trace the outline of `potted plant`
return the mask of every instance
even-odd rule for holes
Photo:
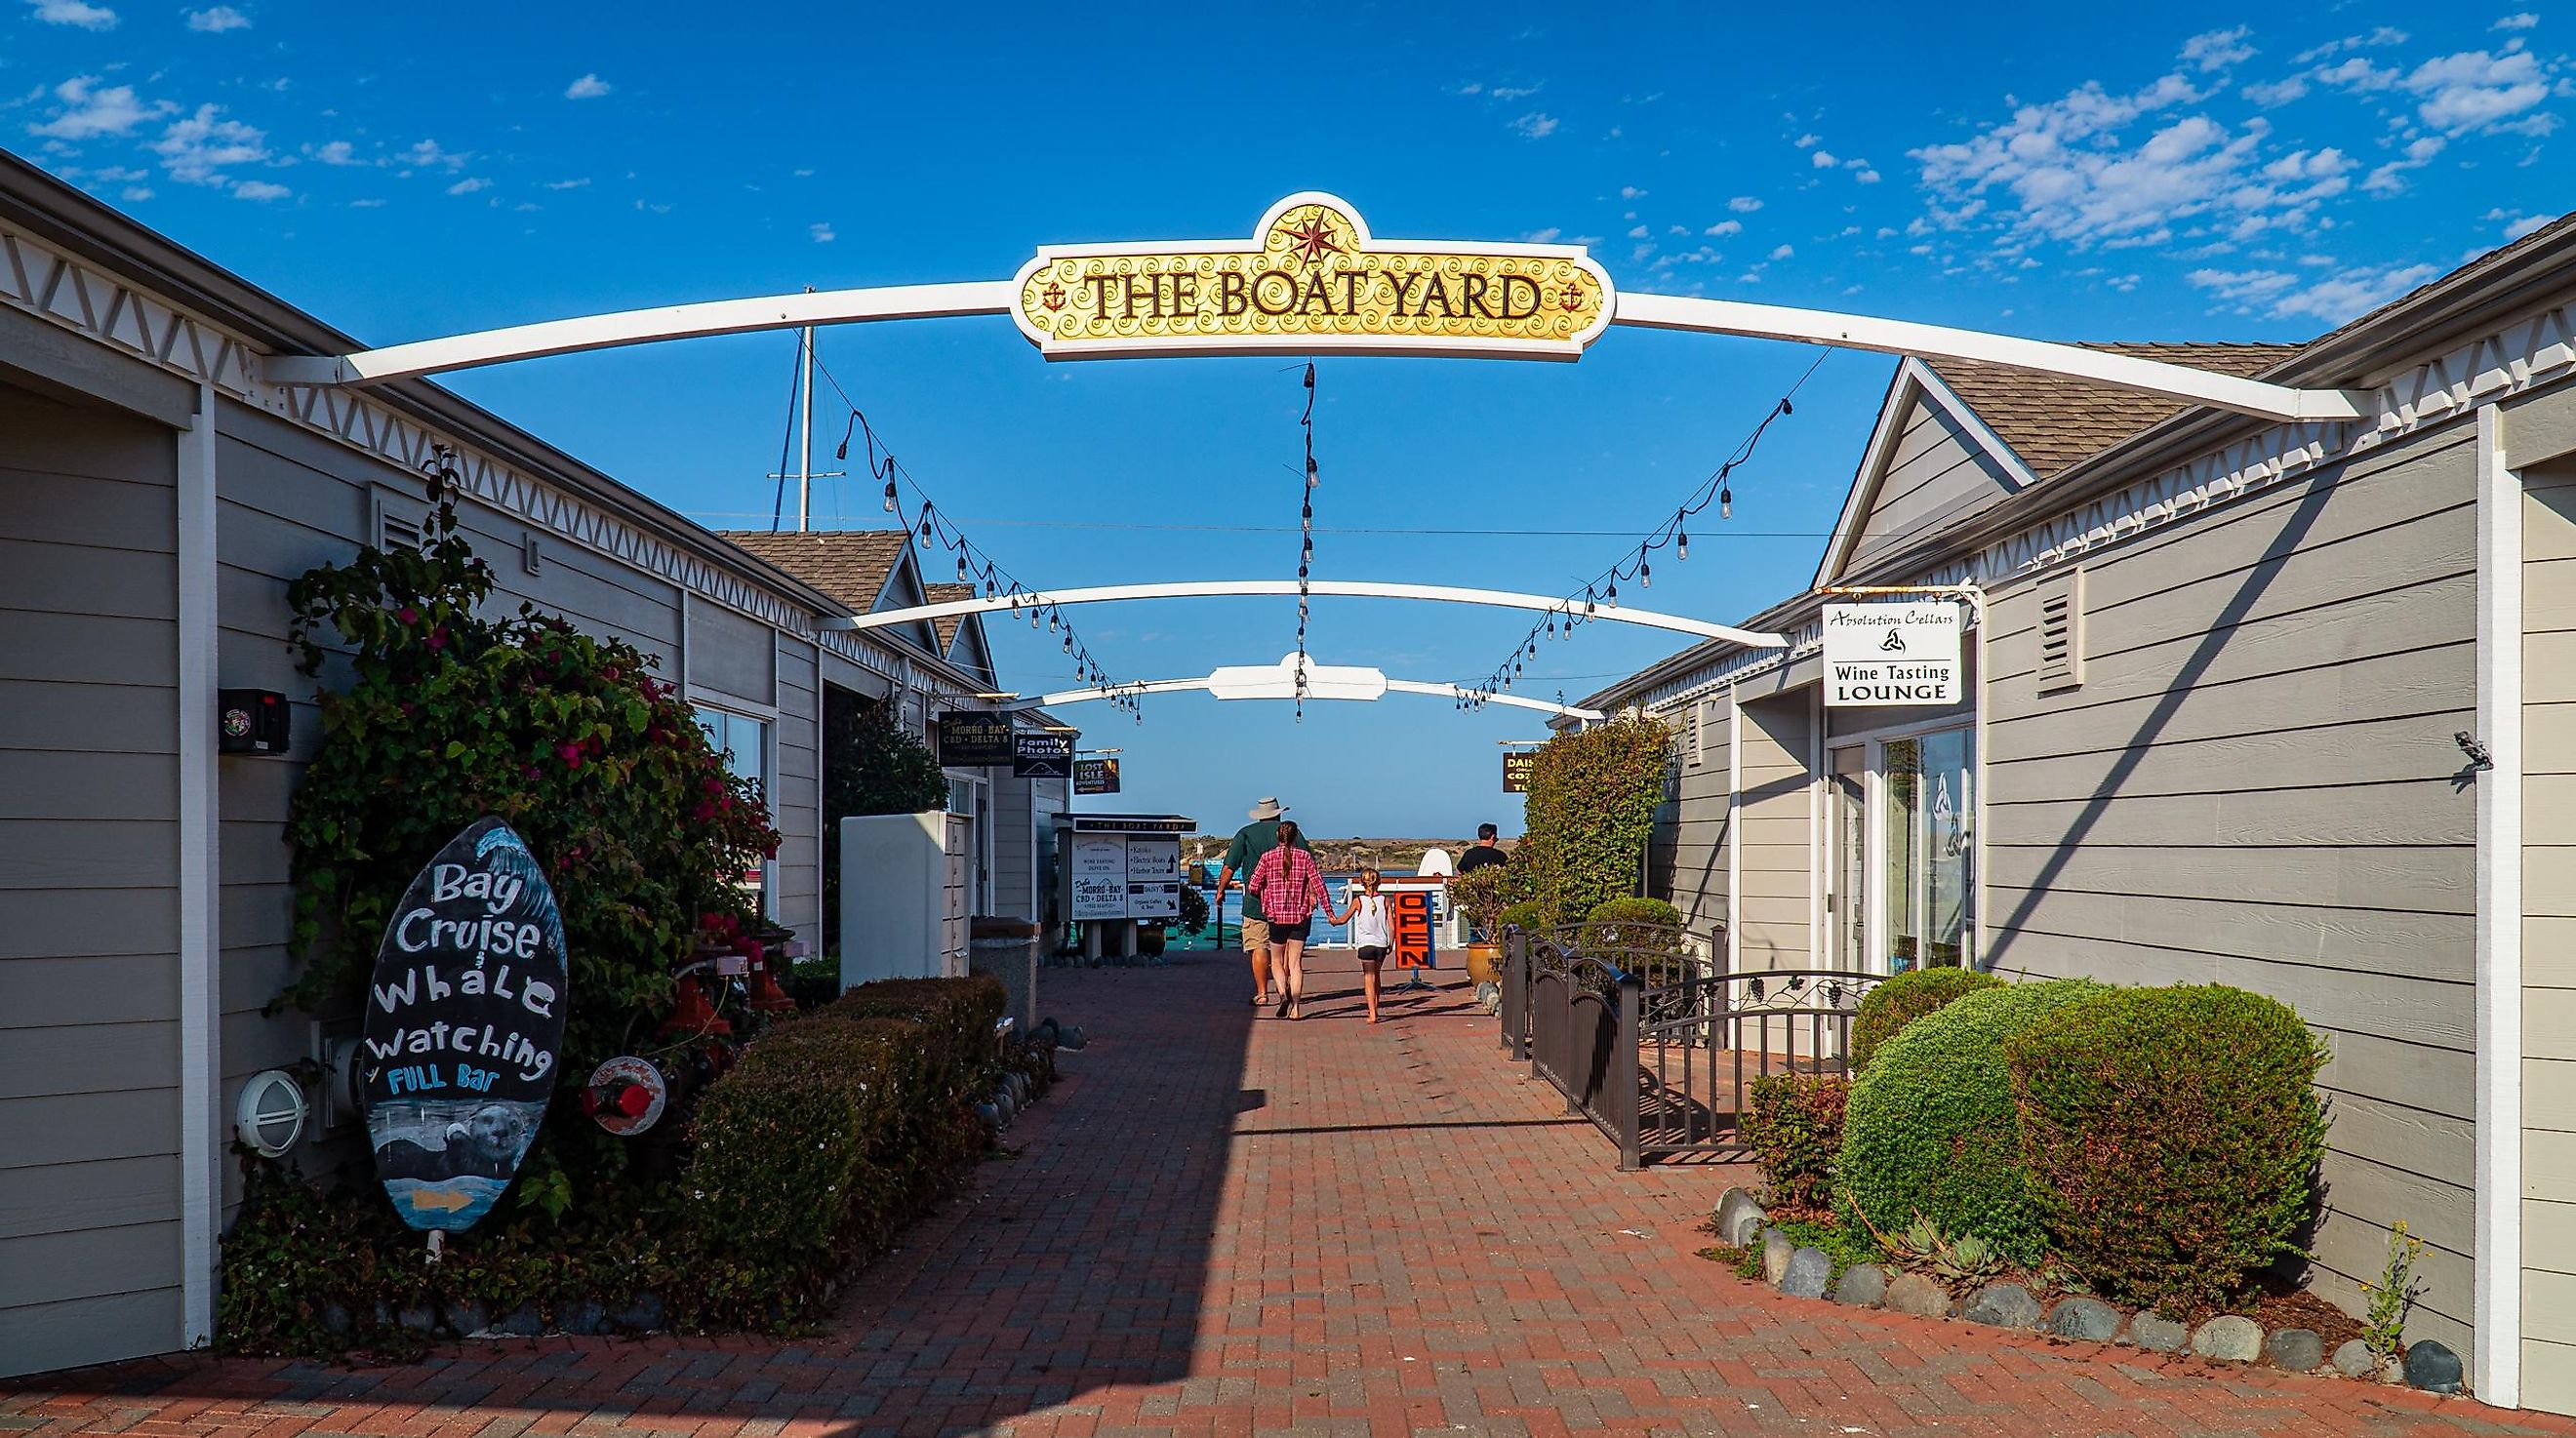
[[[1465,965],[1470,976],[1479,985],[1499,983],[1501,913],[1509,899],[1510,880],[1508,867],[1496,864],[1455,876],[1449,882],[1449,901],[1466,921],[1470,931]]]

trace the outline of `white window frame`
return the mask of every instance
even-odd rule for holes
[[[1885,744],[1954,731],[1966,731],[1971,747],[1970,774],[1977,774],[1974,719],[1953,714],[1942,718],[1829,736],[1825,744],[1828,772],[1832,751],[1862,746],[1865,822],[1864,945],[1872,974],[1886,976],[1888,955],[1886,795]],[[1983,890],[1982,880],[1986,858],[1984,825],[1971,819],[1970,872],[1965,901],[1974,906]],[[1983,912],[1973,912],[1963,930],[1963,967],[1978,968],[1983,958],[1981,938],[1984,927]],[[1925,892],[1913,896],[1917,906],[1929,902]],[[1820,888],[1817,909],[1822,917],[1824,890]],[[1968,799],[1973,809],[1982,795],[1973,795]]]
[[[778,814],[780,710],[775,705],[764,706],[691,686],[684,697],[693,711],[708,710],[759,723],[763,727],[759,785],[774,822]],[[764,917],[774,922],[780,922],[780,860],[774,856],[763,859],[762,905]]]

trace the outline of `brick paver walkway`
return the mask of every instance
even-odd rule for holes
[[[2235,1369],[1782,1298],[1695,1257],[1696,1225],[1730,1175],[1710,1168],[1618,1175],[1606,1144],[1498,1054],[1492,1025],[1451,989],[1372,1031],[1356,1020],[1353,996],[1313,1005],[1305,1023],[1255,1022],[1236,960],[1197,954],[1164,969],[1045,973],[1046,1007],[1094,1035],[1089,1051],[1064,1056],[1067,1081],[1009,1135],[1016,1154],[983,1166],[972,1189],[854,1286],[836,1331],[808,1340],[537,1340],[455,1345],[416,1365],[353,1370],[293,1362],[177,1360],[65,1375],[0,1395],[0,1429],[150,1435],[392,1434],[466,1438],[965,1433],[1068,1435],[1721,1433],[2111,1435],[2576,1434],[2576,1424],[2351,1383]],[[1328,961],[1327,990],[1356,987]]]

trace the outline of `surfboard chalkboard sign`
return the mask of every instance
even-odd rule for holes
[[[368,1130],[380,1177],[397,1211],[413,1229],[455,1232],[471,1228],[507,1189],[541,1124],[560,1066],[567,996],[565,943],[554,894],[523,840],[498,817],[486,817],[455,836],[410,883],[386,932],[371,978],[361,1034],[361,1072]]]

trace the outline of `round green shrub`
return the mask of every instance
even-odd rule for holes
[[[1874,987],[1863,1000],[1852,1024],[1850,1062],[1855,1070],[1865,1067],[1879,1048],[1910,1023],[1945,1006],[1965,994],[2002,984],[1993,975],[1959,967],[1937,967],[1912,970],[1892,977]]]
[[[1526,900],[1508,905],[1502,911],[1498,922],[1502,926],[1517,926],[1530,935],[1537,935],[1553,927],[1553,923],[1544,907],[1535,901]]]
[[[2045,1254],[2045,1237],[2021,1158],[2016,1110],[2005,1046],[2010,1039],[2065,1006],[2104,990],[2085,979],[1982,988],[1913,1023],[1884,1045],[1853,1083],[1845,1115],[1843,1148],[1838,1161],[1839,1202],[1848,1222],[1864,1220],[1882,1234],[1897,1233],[1921,1216],[1950,1238],[1974,1234],[2014,1263],[2034,1264]]]
[[[1765,1176],[1767,1209],[1774,1219],[1831,1219],[1834,1166],[1840,1146],[1850,1084],[1842,1075],[1791,1073],[1760,1076],[1751,1083],[1739,1130]]]
[[[2327,1054],[2290,1008],[2270,998],[2221,985],[2113,990],[2058,1009],[2006,1042],[2024,1162],[2037,1210],[2057,1252],[2077,1276],[2110,1298],[2190,1312],[2238,1293],[2255,1273],[2294,1248],[2292,1237],[2311,1213],[2327,1124],[2312,1083]]]

